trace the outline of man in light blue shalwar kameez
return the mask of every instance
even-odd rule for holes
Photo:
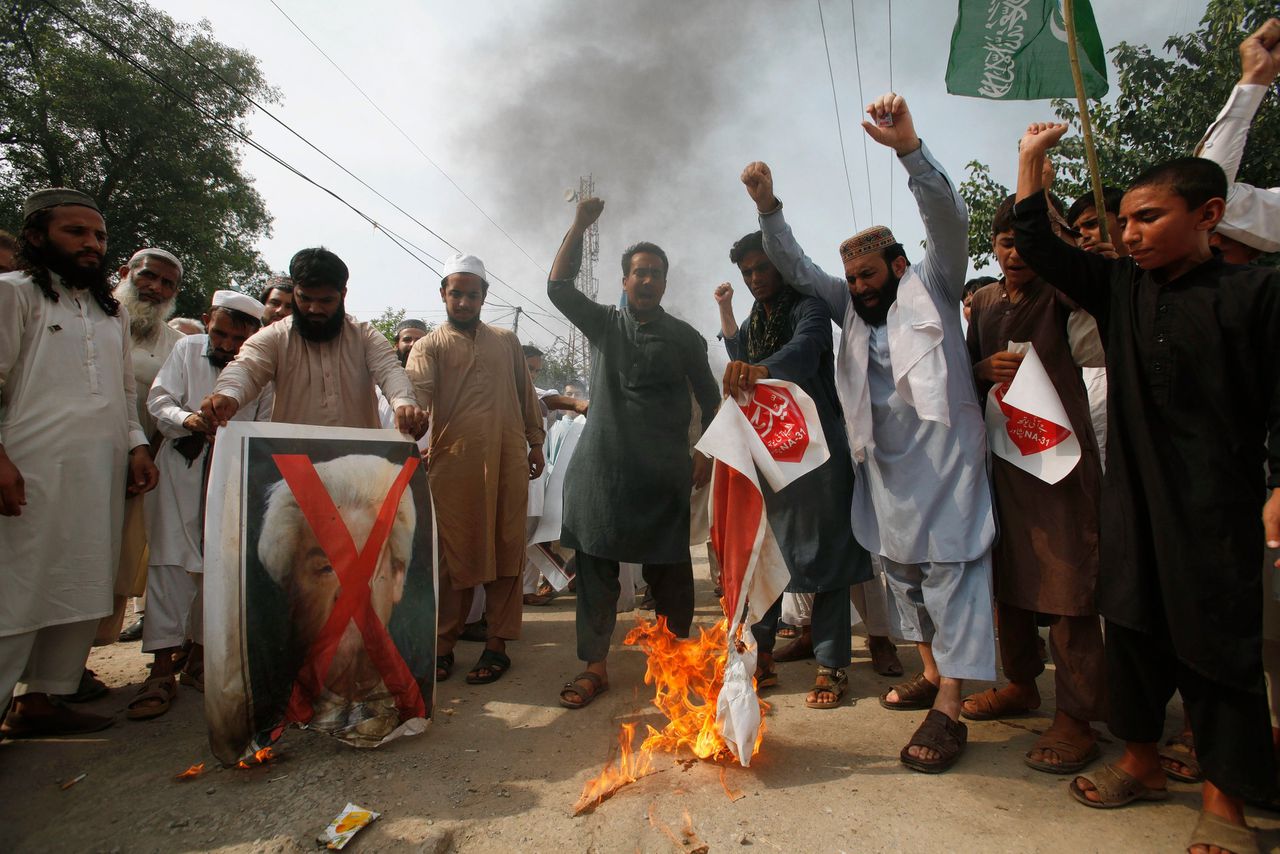
[[[967,262],[967,210],[949,178],[921,143],[902,97],[890,93],[868,106],[872,121],[862,124],[870,137],[896,151],[925,226],[927,252],[914,266],[887,228],[878,225],[845,241],[840,248],[846,276],[827,275],[804,254],[786,223],[766,164],[753,162],[741,176],[758,209],[766,254],[798,291],[824,299],[842,329],[837,381],[856,473],[851,522],[856,536],[885,570],[897,604],[900,636],[917,642],[925,672],[882,695],[881,703],[891,709],[931,709],[928,716],[899,756],[905,765],[929,773],[947,769],[961,753],[968,733],[960,720],[962,679],[995,680],[990,550],[996,532],[987,472],[985,427],[959,317]]]

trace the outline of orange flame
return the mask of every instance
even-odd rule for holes
[[[263,765],[267,764],[276,758],[271,747],[268,746],[254,752],[253,759],[256,764]],[[248,769],[252,767],[248,762],[242,760],[238,762],[236,767],[240,769]]]
[[[203,762],[190,767],[177,775],[175,779],[182,781],[196,778],[204,772],[205,766]]]
[[[659,617],[656,622],[641,621],[628,633],[624,643],[641,647],[647,657],[645,683],[656,687],[653,703],[669,720],[660,732],[650,726],[638,752],[633,753],[631,747],[635,723],[623,724],[619,738],[620,748],[618,761],[607,764],[601,775],[587,783],[574,809],[575,816],[593,808],[619,789],[649,772],[653,753],[658,750],[674,753],[684,746],[700,759],[722,759],[733,755],[716,727],[716,702],[722,686],[728,654],[727,620],[721,619],[711,630],[698,629],[698,638],[678,639],[667,628],[665,618]],[[764,733],[763,715],[768,706],[761,702],[762,721],[752,752],[753,757],[759,751]]]

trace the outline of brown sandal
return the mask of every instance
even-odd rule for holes
[[[961,706],[961,716],[969,720],[978,721],[987,721],[1026,716],[1037,708],[1011,700],[1007,695],[1003,695],[996,689],[992,688],[965,698]],[[971,703],[977,708],[972,711],[968,708]]]
[[[559,701],[562,706],[571,709],[580,709],[590,704],[598,696],[608,690],[608,683],[596,673],[589,671],[583,671],[571,681],[566,683],[559,696]],[[569,698],[575,693],[579,699],[575,700]]]
[[[1169,799],[1169,792],[1164,788],[1152,789],[1113,764],[1107,764],[1091,778],[1075,777],[1068,786],[1070,796],[1087,807],[1099,809],[1111,809],[1121,807],[1136,801],[1161,801]],[[1079,787],[1079,780],[1087,780],[1092,784],[1100,799],[1099,801],[1090,800],[1085,791]]]
[[[900,761],[909,768],[925,773],[940,773],[948,769],[957,761],[967,742],[967,726],[962,722],[954,721],[945,714],[935,709],[931,709],[923,722],[900,753]],[[922,759],[909,754],[910,747],[921,747],[938,752],[941,756],[936,759]]]
[[[888,637],[868,637],[867,648],[871,658],[872,668],[877,674],[883,676],[898,677],[903,676],[904,670],[897,653],[896,645]]]
[[[169,711],[178,694],[177,683],[173,675],[148,678],[126,708],[126,717],[131,720],[141,721],[148,720],[161,716]]]
[[[922,710],[931,708],[936,698],[939,688],[927,679],[921,672],[909,681],[894,686],[889,690],[880,695],[879,701],[883,708],[893,710]],[[887,698],[891,692],[896,692],[899,699],[895,702],[890,702]]]
[[[834,700],[826,701],[805,699],[806,707],[814,709],[832,709],[838,707],[842,698],[848,687],[848,676],[845,670],[823,666],[819,666],[811,694],[830,693],[834,695]]]
[[[1074,774],[1085,768],[1101,755],[1095,735],[1091,734],[1089,741],[1085,743],[1074,741],[1054,730],[1050,729],[1041,736],[1024,756],[1024,763],[1032,769],[1053,774]],[[1031,754],[1037,750],[1052,750],[1059,758],[1059,762],[1055,763],[1032,759]]]

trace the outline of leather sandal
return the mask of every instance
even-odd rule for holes
[[[590,704],[597,697],[608,690],[608,683],[599,675],[590,671],[583,671],[571,681],[566,683],[559,696],[559,701],[562,706],[571,709],[580,709]],[[578,699],[572,699],[575,694]]]
[[[957,761],[967,742],[967,728],[964,723],[953,720],[945,714],[935,709],[931,709],[923,722],[900,753],[900,761],[910,769],[926,773],[940,773],[948,769]],[[935,751],[941,755],[935,759],[926,759],[913,756],[909,753],[910,747],[921,747]]]
[[[1097,809],[1111,809],[1121,807],[1137,801],[1161,801],[1169,799],[1169,793],[1166,788],[1150,788],[1137,779],[1113,764],[1107,764],[1090,778],[1077,777],[1072,780],[1068,787],[1070,795],[1076,800],[1086,806]],[[1088,798],[1086,792],[1079,785],[1080,780],[1086,780],[1092,784],[1100,800],[1094,801]]]
[[[892,710],[918,710],[931,709],[937,695],[939,687],[928,680],[922,672],[907,682],[896,685],[888,691],[881,694],[879,700],[882,707]],[[898,699],[895,703],[888,700],[888,695],[895,691],[898,695]]]
[[[819,666],[811,694],[829,693],[834,695],[834,699],[829,701],[816,700],[806,697],[805,702],[806,707],[814,709],[832,709],[839,706],[842,698],[848,687],[848,679],[847,672],[843,669]]]

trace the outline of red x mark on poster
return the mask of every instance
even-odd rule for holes
[[[326,676],[346,627],[354,621],[364,639],[366,650],[394,699],[402,720],[426,715],[425,703],[417,684],[384,625],[372,608],[370,584],[383,548],[388,539],[401,498],[420,460],[415,455],[408,458],[384,499],[363,547],[358,551],[342,517],[308,456],[279,454],[272,457],[337,576],[341,590],[331,614],[312,645],[296,677],[282,726],[292,723],[307,723],[313,715],[313,703],[324,688]]]

